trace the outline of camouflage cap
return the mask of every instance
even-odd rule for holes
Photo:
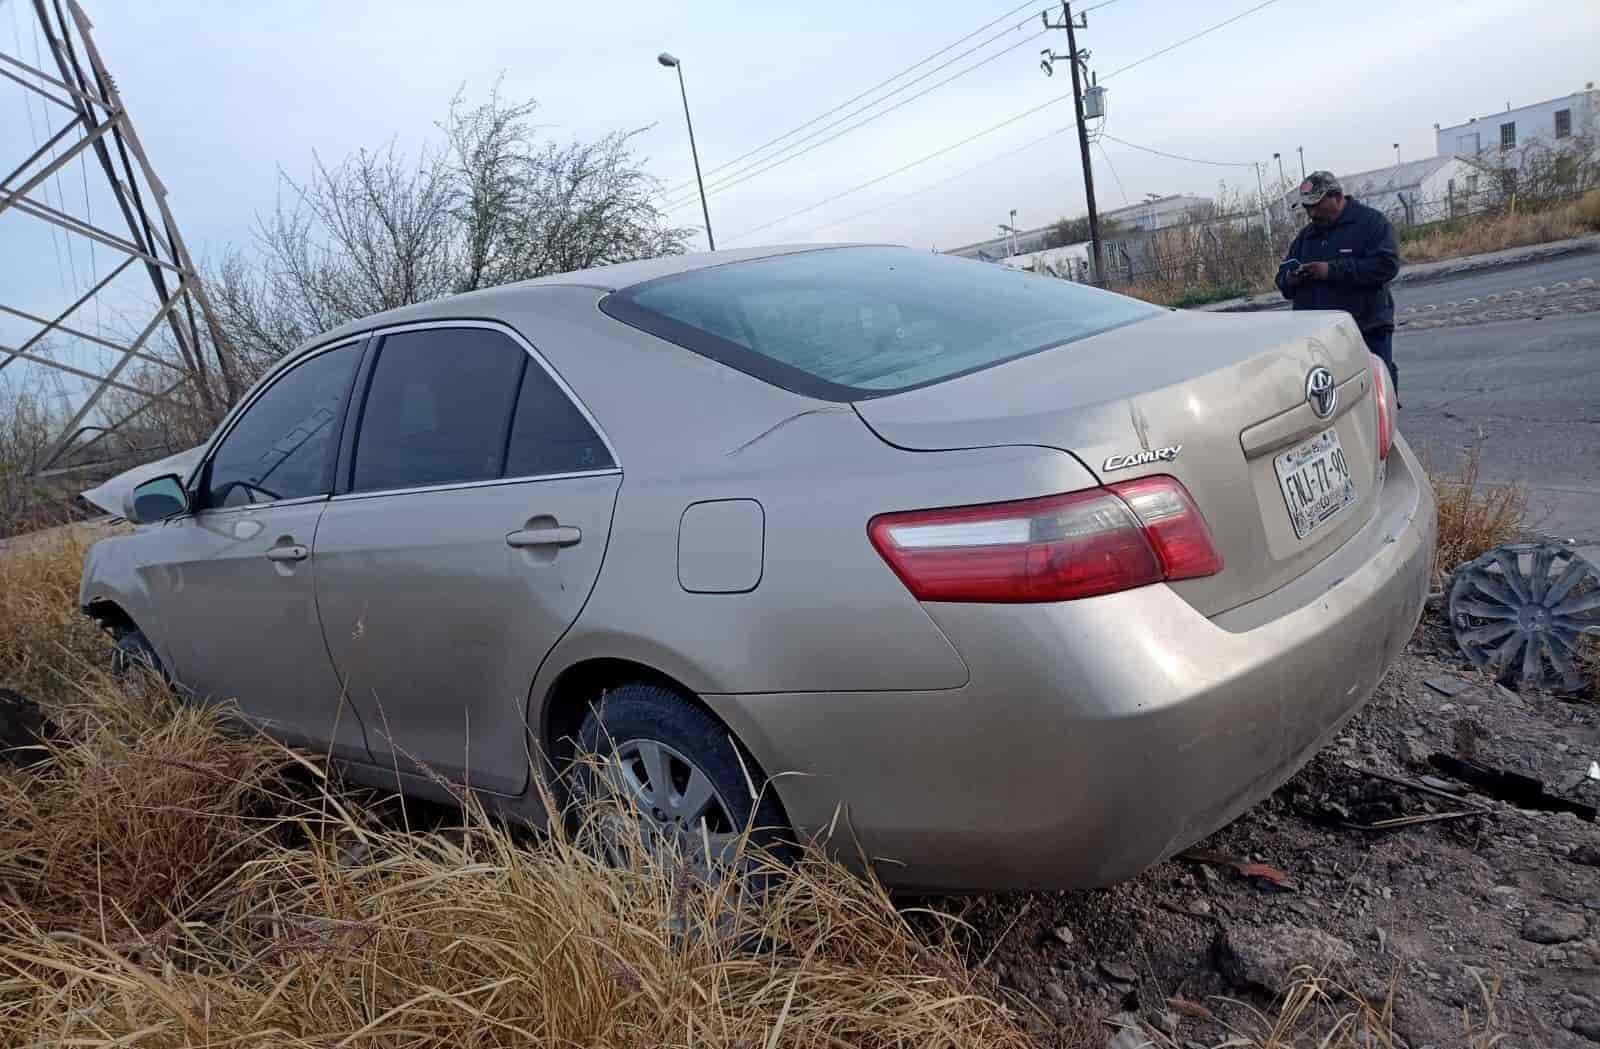
[[[1298,187],[1299,202],[1301,206],[1310,206],[1320,202],[1328,193],[1343,193],[1342,187],[1335,175],[1328,171],[1320,170],[1308,175]]]

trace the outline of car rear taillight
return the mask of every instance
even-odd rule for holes
[[[1223,565],[1205,522],[1186,490],[1176,479],[1159,475],[1101,488],[1014,502],[886,514],[873,518],[868,530],[873,545],[919,600],[1006,603],[1063,601],[1115,592],[1160,582],[1216,574]]]
[[[1374,397],[1377,415],[1377,452],[1379,460],[1386,460],[1392,448],[1397,430],[1397,404],[1388,367],[1376,354],[1370,356],[1370,365],[1373,379]]]

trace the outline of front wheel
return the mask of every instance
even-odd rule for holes
[[[159,658],[147,637],[138,628],[128,628],[117,631],[111,658],[111,670],[115,677],[125,679],[140,672],[152,673],[164,677],[164,672]]]
[[[611,690],[589,711],[581,727],[579,741],[585,758],[598,767],[579,768],[580,781],[595,782],[598,771],[607,787],[636,811],[646,845],[672,845],[697,868],[726,869],[737,861],[743,844],[783,855],[790,832],[780,801],[754,760],[710,714],[669,689],[636,683]]]

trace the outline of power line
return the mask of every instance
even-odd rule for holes
[[[1198,164],[1214,166],[1254,168],[1254,163],[1217,161],[1191,157],[1163,151],[1140,145],[1107,134],[1102,137],[1126,147],[1171,159]]]
[[[923,65],[998,24],[1025,8],[1039,6],[1039,0],[1027,0],[948,45],[940,49],[844,102],[800,125],[750,150],[731,160],[711,169],[706,173],[708,177],[723,172],[775,144],[789,138],[890,84]],[[989,44],[1021,28],[1030,19],[1024,19],[1014,25],[992,36],[910,81],[859,108],[801,140],[806,141],[854,116],[866,111],[965,57],[981,49]],[[695,198],[681,196],[685,191],[695,186],[694,182],[688,181],[661,193],[663,198],[679,198],[665,206],[668,211],[679,210]],[[773,159],[771,155],[725,178],[723,182],[711,188],[727,188],[730,179],[735,178],[742,173]],[[1102,1],[1089,7],[1080,13],[1085,14],[1109,6],[1119,0],[1100,0]],[[1007,52],[1003,51],[970,68],[966,73]],[[877,114],[880,117],[911,100],[909,99]],[[1043,34],[1043,30],[1027,40],[1032,40]],[[1008,51],[1027,42],[1026,40],[1006,50]],[[947,83],[956,77],[953,76],[939,83]],[[914,97],[920,97],[925,91]],[[832,141],[832,137],[824,141]],[[791,143],[792,146],[800,143]]]
[[[1141,65],[1224,27],[1277,2],[1279,0],[1266,0],[1258,5],[1150,54],[1099,77],[1100,80],[1107,80],[1121,73]]]
[[[1072,97],[1070,92],[1052,98],[1040,104],[906,164],[894,170],[823,199],[808,206],[738,234],[733,239],[738,240],[804,214],[882,182],[1036,113],[1048,107]]]
[[[735,236],[736,241],[880,183],[1046,108],[1072,96],[1068,93],[1056,97],[920,158],[892,171],[825,198],[808,206],[747,230]],[[1104,80],[1150,61],[1278,2],[1278,0],[1265,0],[1255,6],[1119,68],[1099,80]],[[1154,153],[1158,151],[1124,142],[1107,135],[1115,142]],[[1083,14],[1117,1],[1104,0],[1104,2],[1084,10]],[[1195,162],[1247,167],[1252,165],[1205,161]],[[1172,154],[1161,154],[1181,160],[1197,160]]]
[[[1020,4],[942,48],[932,53],[849,99],[731,160],[709,170],[708,175],[717,173],[735,165],[774,144],[788,138],[899,79],[914,70],[976,36],[1027,7],[1034,6],[1039,0],[1026,0]],[[695,183],[688,182],[666,191],[665,196],[674,196]],[[1014,31],[1015,27],[1004,32]]]
[[[1041,30],[906,98],[811,145],[785,156],[781,155],[770,156],[708,187],[708,195],[740,184],[825,145],[867,124],[871,123],[945,85],[1011,52],[1036,40],[1045,33]],[[785,150],[794,148],[878,103],[874,102],[792,144]],[[665,210],[672,212],[693,203],[698,199],[697,195],[688,195],[677,202],[665,205]]]
[[[1119,188],[1119,192],[1126,206],[1131,205],[1123,183],[1102,143],[1096,138],[1095,145],[1099,146],[1101,153]]]
[[[1072,130],[1071,124],[1048,133],[1023,145],[989,158],[961,171],[907,193],[816,227],[812,227],[807,233],[814,233],[878,212],[955,181],[983,168],[1035,147],[1056,136]]]

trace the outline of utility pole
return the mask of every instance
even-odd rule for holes
[[[1300,165],[1302,176],[1302,180],[1304,180],[1306,176],[1306,172],[1303,146],[1298,146],[1297,148],[1299,156]]]
[[[1273,228],[1264,188],[1261,171],[1262,165],[1258,162],[1254,165],[1258,180],[1258,191],[1266,235],[1270,240],[1273,236]]]
[[[1086,28],[1086,14],[1079,17],[1083,20],[1075,22],[1069,3],[1064,0],[1062,23],[1051,24],[1047,11],[1041,14],[1046,29],[1065,29],[1068,35],[1069,53],[1063,56],[1046,49],[1042,65],[1047,75],[1051,74],[1051,62],[1063,58],[1070,59],[1076,123],[1079,141],[1092,252],[1095,282],[1104,285],[1106,281],[1102,246],[1095,198],[1087,128],[1084,113],[1084,102],[1080,64],[1087,62],[1090,54],[1086,51],[1080,52],[1076,45],[1075,29]]]

